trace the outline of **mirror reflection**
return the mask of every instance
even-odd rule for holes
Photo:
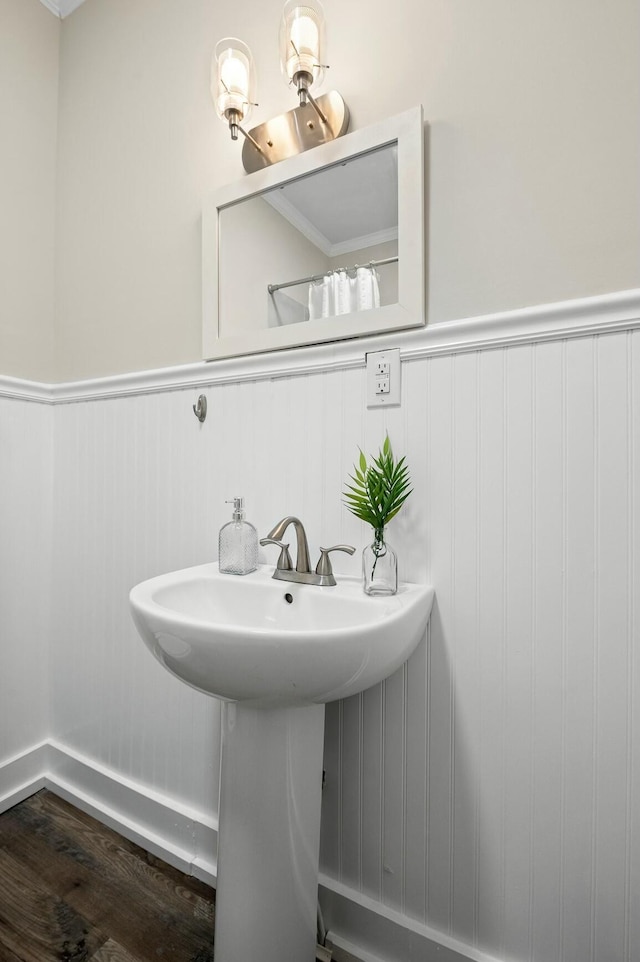
[[[220,338],[364,311],[398,303],[398,174],[397,145],[396,141],[219,209],[219,298]],[[238,263],[244,267],[238,275]]]

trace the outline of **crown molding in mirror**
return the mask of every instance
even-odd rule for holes
[[[265,354],[227,359],[214,364],[203,362],[92,379],[50,384],[0,375],[0,398],[52,404],[113,398],[189,389],[205,389],[210,385],[305,375],[330,371],[364,368],[366,351],[399,348],[403,362],[429,357],[513,347],[522,344],[609,334],[640,329],[640,288],[625,291],[519,309],[471,318],[430,324],[427,328]]]
[[[418,106],[395,116],[248,175],[238,182],[218,189],[205,202],[202,215],[203,358],[213,360],[264,353],[300,346],[315,345],[425,326],[426,321],[424,199],[424,127],[422,107]],[[336,316],[273,327],[266,326],[267,312],[265,300],[265,325],[242,333],[225,333],[233,324],[233,319],[220,318],[221,280],[219,271],[221,214],[228,208],[235,207],[268,191],[350,161],[389,145],[397,145],[398,213],[398,299],[397,303]],[[251,268],[251,264],[239,259],[230,277],[243,284],[243,273]]]

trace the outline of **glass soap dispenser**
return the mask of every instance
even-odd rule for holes
[[[244,503],[244,497],[235,497],[232,502],[228,501],[224,503],[233,503],[234,507],[232,519],[219,530],[219,568],[220,572],[238,575],[245,575],[257,569],[258,560],[258,536],[256,528],[245,520]]]

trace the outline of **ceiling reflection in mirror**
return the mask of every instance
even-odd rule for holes
[[[398,155],[395,141],[219,209],[219,335],[227,337],[360,312],[398,303]]]

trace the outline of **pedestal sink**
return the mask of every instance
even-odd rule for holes
[[[216,915],[214,952],[216,962],[314,962],[325,703],[363,691],[390,675],[410,656],[424,634],[433,602],[433,588],[403,583],[395,596],[365,596],[360,579],[340,577],[336,586],[327,588],[272,580],[272,568],[264,566],[244,577],[221,574],[214,563],[155,577],[135,587],[129,594],[133,619],[146,645],[167,669],[189,685],[223,700]]]

